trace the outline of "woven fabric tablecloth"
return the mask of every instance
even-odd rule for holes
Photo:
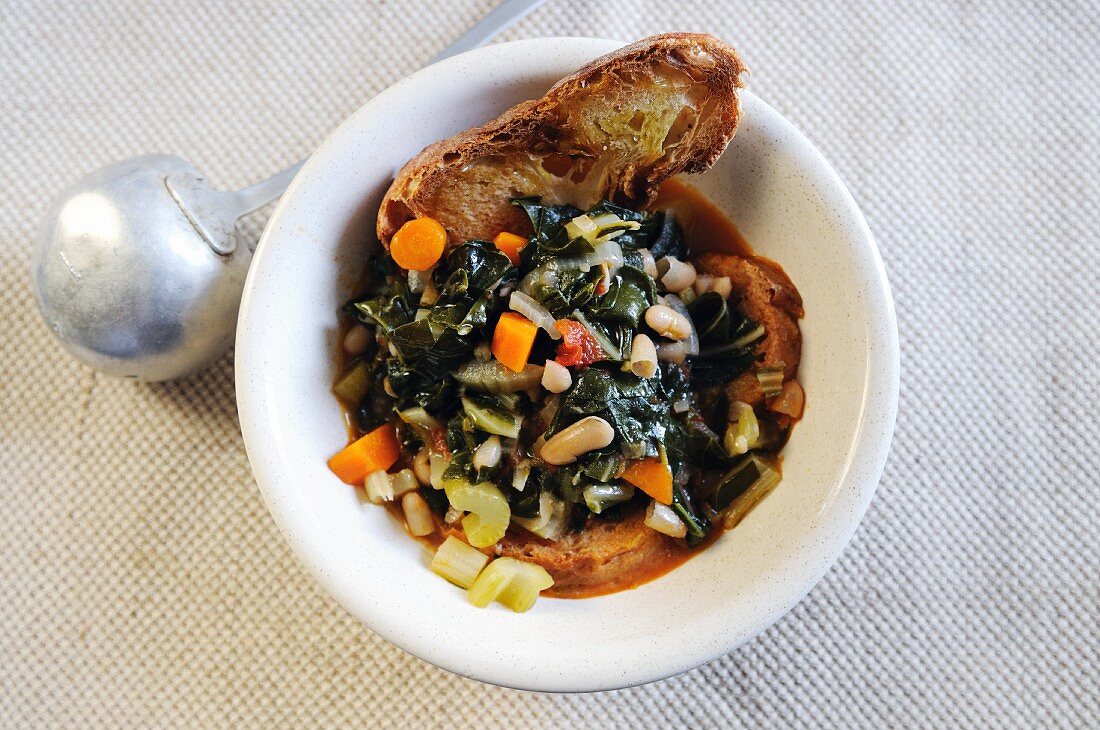
[[[729,656],[670,680],[619,692],[556,696],[509,691],[453,676],[405,654],[365,629],[322,592],[298,565],[264,508],[247,466],[235,411],[231,356],[183,383],[148,385],[101,378],[64,356],[38,317],[27,276],[34,232],[50,196],[84,172],[127,155],[161,151],[184,155],[221,188],[241,187],[303,156],[356,106],[423,63],[489,9],[493,0],[442,2],[42,2],[0,2],[0,549],[0,726],[369,727],[1036,726],[1095,727],[1100,723],[1100,509],[1100,368],[1100,202],[1100,9],[1093,3],[1036,8],[988,1],[866,4],[611,0],[552,0],[503,36],[599,35],[628,40],[668,30],[706,30],[735,44],[754,71],[747,84],[820,144],[864,209],[891,275],[902,341],[902,401],[892,453],[875,500],[848,550],[812,593],[774,627]],[[253,237],[265,221],[262,213],[249,221]]]

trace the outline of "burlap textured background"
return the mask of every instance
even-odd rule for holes
[[[298,567],[259,500],[239,439],[229,358],[186,383],[143,385],[100,378],[62,356],[38,318],[27,281],[31,240],[47,198],[79,174],[118,158],[157,150],[182,154],[225,188],[245,185],[304,155],[358,104],[422,63],[491,7],[491,0],[443,2],[60,2],[0,0],[0,727],[577,726],[1097,726],[1100,631],[1100,460],[1097,455],[1100,135],[1098,128],[1100,10],[1093,4],[942,2],[865,4],[610,0],[552,0],[504,37],[595,34],[627,40],[666,30],[707,30],[736,44],[754,72],[748,84],[815,139],[849,185],[878,237],[894,286],[903,348],[902,402],[893,452],[877,497],[848,551],[811,595],[773,628],[731,656],[671,680],[616,693],[548,697],[487,687],[440,671],[389,646],[346,615]]]

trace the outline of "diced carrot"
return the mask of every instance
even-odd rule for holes
[[[521,372],[527,363],[538,329],[536,325],[525,317],[515,312],[505,312],[500,317],[494,331],[491,348],[492,353],[496,359],[510,369],[516,372]]]
[[[398,441],[394,424],[388,422],[360,438],[329,459],[328,466],[343,482],[354,485],[362,485],[367,474],[376,470],[387,470],[398,460],[400,453],[400,445]]]
[[[528,239],[509,232],[502,232],[497,234],[493,241],[497,248],[506,255],[514,266],[518,266],[520,262],[520,252],[528,243]]]
[[[390,255],[399,266],[408,270],[425,271],[430,268],[440,259],[447,241],[447,234],[442,224],[431,218],[425,217],[407,221],[393,236],[390,243]]]
[[[640,489],[657,501],[667,505],[672,503],[672,476],[669,467],[656,458],[646,458],[628,463],[622,474],[622,478]]]

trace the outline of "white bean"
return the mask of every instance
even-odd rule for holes
[[[572,377],[568,368],[562,365],[555,360],[546,360],[541,381],[542,386],[548,391],[552,393],[561,393],[569,389],[572,383]]]
[[[661,278],[661,283],[667,291],[678,293],[688,288],[696,281],[696,271],[693,265],[673,257],[663,257],[658,263],[658,271],[663,271]]]
[[[732,294],[732,283],[730,277],[724,276],[720,277],[716,277],[711,287],[711,290],[721,295],[724,299],[728,299]]]
[[[390,479],[392,492],[394,497],[401,496],[418,488],[419,483],[414,473],[411,469],[406,468],[390,476]]]
[[[690,323],[682,314],[663,304],[657,304],[646,309],[645,320],[648,325],[661,336],[677,340],[681,340],[688,337],[692,332],[692,327]]]
[[[418,481],[423,485],[428,485],[431,483],[430,456],[428,449],[424,446],[417,454],[414,458],[412,464],[413,471]]]
[[[638,377],[647,378],[653,377],[657,370],[657,352],[652,339],[643,333],[639,333],[633,338],[630,355],[630,368],[632,373]]]
[[[348,329],[343,340],[343,347],[346,352],[351,355],[358,355],[364,352],[369,345],[371,338],[371,333],[364,325],[357,323]]]
[[[698,296],[711,290],[714,282],[714,277],[709,275],[699,274],[692,286],[694,293]]]
[[[435,526],[432,514],[426,502],[418,492],[409,492],[402,497],[402,507],[409,532],[415,536],[425,536],[434,532]]]
[[[643,269],[647,275],[654,279],[658,278],[659,273],[657,267],[656,262],[649,250],[645,248],[641,248],[637,252],[642,255],[643,261]]]
[[[499,436],[493,435],[488,438],[478,446],[473,455],[472,464],[475,469],[489,468],[494,467],[499,463],[502,453],[501,441]]]
[[[543,444],[540,451],[540,457],[546,462],[553,465],[561,465],[573,463],[579,455],[608,446],[615,438],[615,431],[609,423],[600,417],[587,416],[554,435]]]
[[[674,342],[672,343],[662,343],[656,347],[656,357],[660,362],[684,363],[686,359],[686,350],[682,342]]]

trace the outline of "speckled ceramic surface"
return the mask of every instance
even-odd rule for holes
[[[896,411],[899,369],[896,324],[885,274],[870,232],[846,189],[819,153],[786,121],[749,91],[742,94],[744,121],[729,149],[711,171],[691,181],[728,213],[757,251],[781,263],[805,298],[804,355],[800,378],[807,392],[807,412],[785,451],[783,483],[740,526],[683,567],[638,589],[588,600],[541,600],[531,612],[519,615],[497,606],[477,610],[453,587],[427,570],[429,556],[384,510],[365,502],[328,472],[324,462],[346,439],[340,408],[330,394],[338,311],[367,254],[375,209],[395,170],[424,145],[492,117],[517,101],[538,96],[557,79],[619,44],[610,41],[554,38],[502,44],[458,57],[409,77],[366,104],[318,149],[280,204],[263,237],[248,280],[238,328],[236,382],[240,418],[250,461],[265,501],[293,549],[310,571],[349,611],[386,639],[423,659],[460,674],[503,685],[546,691],[600,690],[636,684],[675,674],[728,652],[775,621],[813,587],[843,549],[872,498],[886,457]],[[656,616],[678,624],[675,632],[653,632]]]

